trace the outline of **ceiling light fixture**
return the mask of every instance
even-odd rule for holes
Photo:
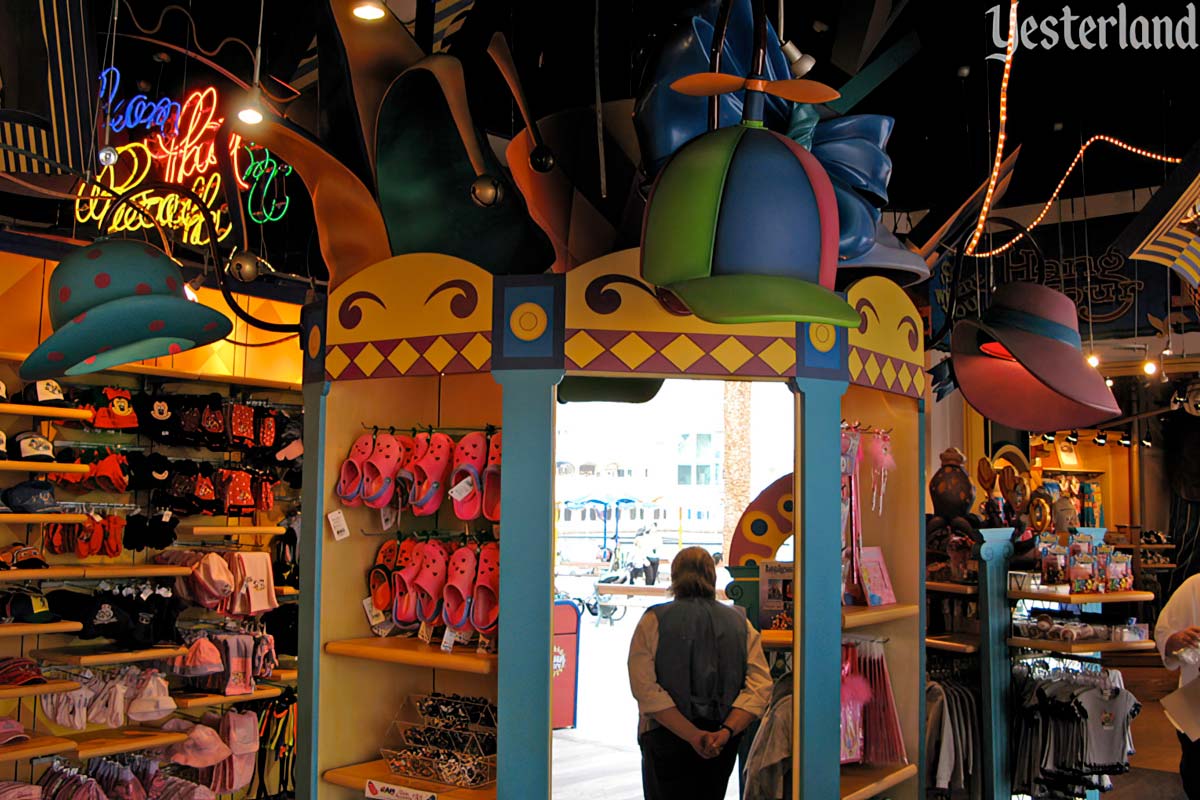
[[[1050,432],[1046,432],[1042,434],[1042,438],[1044,442],[1049,443],[1053,443],[1056,438],[1056,433],[1052,431]]]
[[[261,51],[262,34],[265,5],[265,0],[260,0],[260,15],[257,40],[255,52],[253,80],[252,87],[247,96],[246,103],[237,113],[238,119],[242,122],[249,125],[256,125],[262,123],[263,117],[260,84],[260,76],[262,56]]]
[[[1147,360],[1143,362],[1142,369],[1146,375],[1155,375],[1158,371],[1158,365],[1155,361],[1147,359]]]
[[[1120,437],[1119,444],[1124,447],[1130,447],[1132,443],[1131,437],[1128,432],[1123,432]]]
[[[1141,446],[1149,448],[1152,447],[1152,441],[1150,435],[1147,433],[1142,436],[1140,442]]]
[[[1079,440],[1079,435],[1078,430],[1072,430],[1069,434],[1065,436],[1065,441],[1073,445],[1077,444]]]
[[[1100,357],[1094,352],[1087,356],[1087,362],[1091,367],[1096,368],[1100,365]]]
[[[1114,387],[1114,380],[1111,378],[1106,378],[1105,381],[1106,386],[1110,388]]]
[[[1098,446],[1105,446],[1107,443],[1107,433],[1102,430],[1097,432],[1097,433],[1093,439],[1093,443]]]
[[[386,10],[382,2],[378,0],[363,0],[354,5],[352,12],[355,17],[364,21],[376,21],[386,16]]]
[[[186,298],[192,302],[199,302],[198,292],[204,283],[204,276],[202,273],[184,284],[184,293]]]

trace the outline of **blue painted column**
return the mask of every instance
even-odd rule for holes
[[[925,633],[928,629],[927,625],[926,578],[927,573],[926,503],[927,479],[926,416],[924,398],[917,401],[918,460],[919,478],[917,485],[918,497],[917,541],[919,546],[918,577],[919,618],[918,627],[920,688],[918,696],[922,698],[922,708],[927,674],[927,652],[924,642]],[[927,787],[925,742],[926,732],[926,715],[918,712],[918,779],[917,787]]]
[[[565,275],[534,275],[530,276],[495,276],[493,286],[492,375],[503,387],[502,422],[504,440],[501,483],[500,562],[497,800],[538,800],[551,798],[551,665],[553,638],[554,463],[556,386],[564,376]]]
[[[795,708],[793,735],[794,800],[824,800],[840,797],[840,745],[841,625],[840,458],[841,399],[848,385],[845,381],[797,378],[795,403],[796,449],[793,495],[796,499],[795,552],[794,577],[797,601],[796,628],[793,645],[793,685]]]
[[[330,385],[325,376],[325,338],[326,302],[322,300],[304,307],[301,314],[303,359],[304,457],[301,528],[297,554],[300,568],[299,631],[299,659],[296,784],[297,800],[314,800],[318,795],[319,778],[317,754],[319,750],[317,712],[321,646],[320,583],[323,535],[326,440],[326,408]]]
[[[979,582],[981,695],[983,710],[981,722],[983,743],[982,756],[983,800],[1009,800],[1012,795],[1009,739],[1010,721],[1008,712],[1011,692],[1011,659],[1007,643],[1011,616],[1007,593],[1008,562],[1014,551],[1011,541],[1012,528],[982,529],[984,541],[978,546]]]
[[[551,797],[551,668],[553,589],[553,521],[555,386],[563,376],[562,370],[494,371],[493,375],[503,388],[503,425],[504,445],[501,494],[500,571],[498,770],[498,800],[527,800]]]

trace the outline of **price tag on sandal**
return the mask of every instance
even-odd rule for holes
[[[350,536],[349,528],[346,523],[343,511],[341,509],[337,509],[328,513],[327,518],[331,527],[333,537],[335,541],[341,541]]]
[[[459,640],[459,634],[448,626],[445,629],[440,648],[443,651],[448,653],[452,652],[454,646]]]
[[[384,612],[376,608],[372,597],[367,597],[362,602],[363,607],[370,625],[373,628],[382,624],[386,621],[386,616]]]
[[[432,644],[434,637],[434,626],[432,623],[422,622],[418,632],[418,638],[427,644]]]
[[[448,493],[452,500],[461,501],[467,497],[474,490],[475,486],[472,476],[468,475],[464,479],[454,486],[449,489]]]

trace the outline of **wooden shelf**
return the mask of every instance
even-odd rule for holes
[[[0,745],[0,762],[7,762],[20,761],[54,755],[72,751],[77,747],[75,742],[65,738],[53,736],[33,736],[27,741],[4,745]]]
[[[171,695],[179,709],[189,709],[228,705],[242,702],[274,698],[282,695],[283,689],[277,686],[259,686],[252,693],[239,695],[205,694],[185,694]]]
[[[159,577],[185,577],[191,574],[192,570],[189,566],[175,565],[143,564],[114,565],[107,565],[84,566],[84,579],[146,578]]]
[[[1008,639],[1008,645],[1012,647],[1023,648],[1070,654],[1083,654],[1097,652],[1126,652],[1154,650],[1157,644],[1152,640],[1126,642],[1104,641],[1066,641],[1013,637]]]
[[[28,657],[49,663],[76,666],[98,666],[124,664],[173,658],[186,655],[188,648],[180,646],[168,646],[126,651],[115,651],[99,647],[70,647],[39,649],[33,650]]]
[[[223,537],[237,535],[271,536],[280,535],[287,532],[287,528],[280,526],[197,526],[180,532],[183,534],[198,537]]]
[[[275,592],[277,596],[284,597],[298,596],[301,592],[298,588],[287,586],[275,586]]]
[[[80,760],[84,760],[135,751],[160,748],[183,742],[187,739],[187,733],[145,729],[113,729],[109,730],[99,730],[70,735],[66,738],[72,741],[73,749]]]
[[[447,654],[437,646],[427,644],[416,638],[373,638],[367,638],[329,641],[324,648],[326,653],[364,659],[477,674],[494,674],[498,665],[496,655],[477,654],[474,650],[460,649]]]
[[[409,788],[435,793],[440,800],[495,800],[497,793],[494,785],[478,789],[462,789],[402,776],[391,773],[383,759],[327,770],[321,776],[325,782],[363,793],[368,781],[399,785]]]
[[[0,570],[0,582],[83,579],[85,571],[83,566],[52,566],[44,569],[22,569]]]
[[[87,515],[81,514],[55,513],[45,513],[25,514],[13,513],[11,514],[0,514],[0,524],[18,525],[52,523],[69,524],[81,524],[87,521]]]
[[[1155,600],[1154,592],[1142,591],[1131,591],[1100,593],[1062,593],[1050,591],[1032,591],[1010,590],[1007,597],[1011,600],[1032,600],[1076,605],[1083,604],[1127,602],[1143,602]]]
[[[1167,550],[1176,548],[1176,544],[1115,544],[1112,546],[1119,548],[1126,548],[1136,550]]]
[[[935,592],[951,594],[968,595],[978,595],[978,586],[975,584],[967,584],[951,582],[933,581],[926,581],[926,588],[927,592]]]
[[[297,681],[299,676],[299,669],[283,669],[277,668],[273,670],[272,675],[269,679],[265,679],[273,682],[288,683]]]
[[[1173,563],[1153,563],[1151,564],[1144,564],[1140,565],[1140,569],[1145,570],[1157,571],[1164,570],[1172,570],[1177,569],[1178,565]]]
[[[848,606],[842,608],[842,624],[844,629],[849,629],[917,616],[920,612],[920,607],[915,604],[897,604],[868,607],[852,607]]]
[[[32,635],[53,634],[65,634],[79,632],[82,628],[82,623],[69,621],[58,621],[60,622],[37,623],[0,623],[0,637],[19,637]]]
[[[20,686],[10,685],[0,686],[0,699],[11,699],[68,692],[80,688],[80,682],[66,680],[49,680],[44,684],[29,684]]]
[[[841,800],[868,800],[916,776],[918,770],[915,764],[907,765],[875,766],[847,765],[842,767],[840,785]]]
[[[980,643],[978,636],[967,634],[949,634],[925,638],[925,644],[928,649],[964,654],[968,654],[978,652]]]
[[[0,471],[40,473],[87,474],[92,467],[86,464],[65,463],[34,461],[24,461],[2,460],[0,464]]]
[[[94,411],[86,409],[60,408],[47,406],[15,403],[0,403],[0,415],[7,415],[37,417],[43,417],[61,420],[76,420],[91,421],[94,417]]]

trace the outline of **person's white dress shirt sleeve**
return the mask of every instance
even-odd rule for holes
[[[1182,668],[1180,679],[1181,686],[1200,676],[1200,670],[1195,666],[1186,664],[1172,654],[1166,652],[1167,640],[1174,634],[1189,627],[1200,625],[1200,575],[1194,575],[1183,582],[1171,596],[1160,614],[1155,627],[1155,640],[1165,666],[1171,670]]]
[[[638,704],[639,711],[643,719],[675,706],[674,701],[663,687],[658,684],[655,662],[659,636],[658,619],[654,612],[647,611],[640,620],[632,637],[628,659],[628,669],[631,691]]]

